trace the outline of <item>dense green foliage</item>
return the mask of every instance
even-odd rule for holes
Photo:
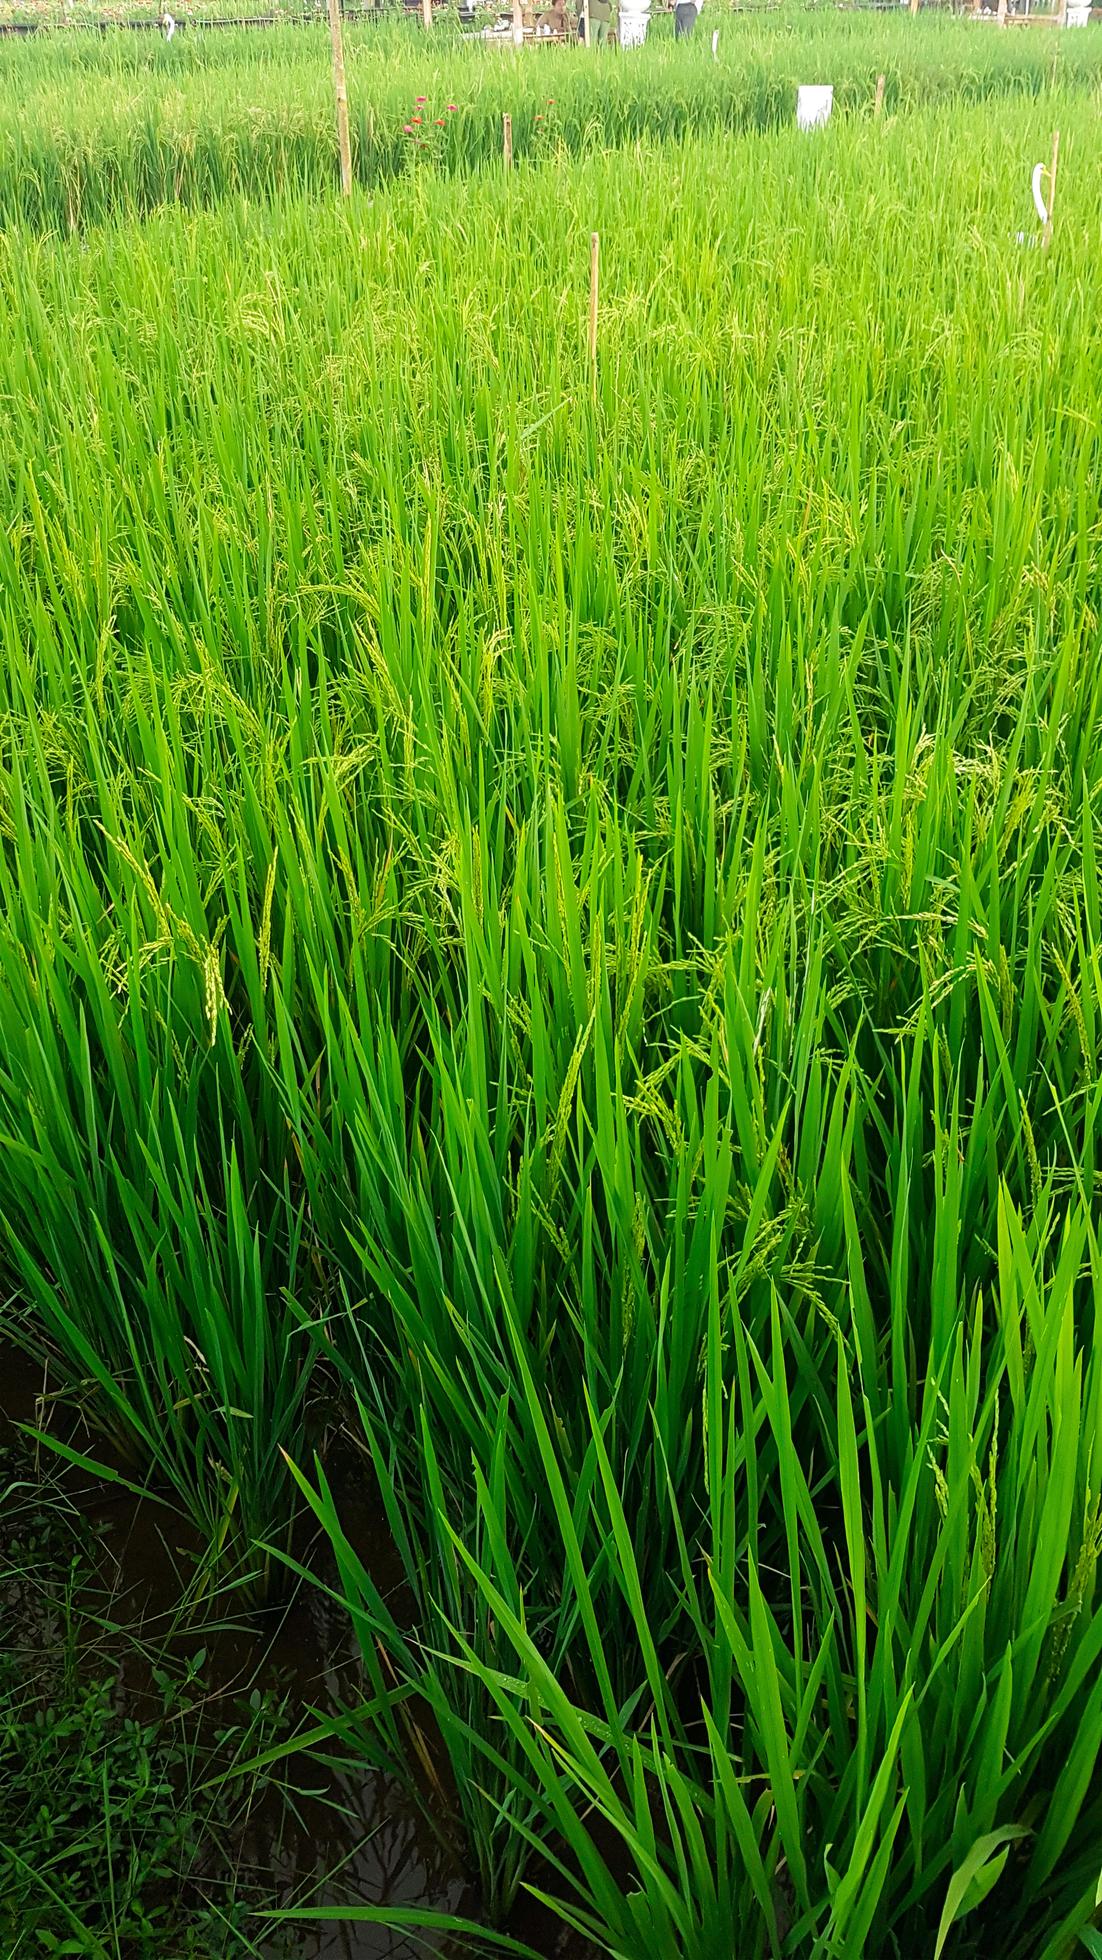
[[[132,1461],[170,1486],[226,1558],[283,1551],[299,1489],[332,1537],[376,1709],[357,1730],[364,1763],[445,1762],[489,1917],[505,1915],[539,1845],[564,1913],[625,1960],[725,1960],[763,1955],[1055,1959],[1092,1935],[1102,1857],[1102,1279],[1095,1164],[1102,1050],[1098,861],[1102,761],[1095,121],[1082,75],[1067,90],[968,105],[759,133],[638,144],[455,181],[433,167],[351,202],[239,201],[55,241],[18,229],[0,239],[6,519],[0,540],[0,1225],[18,1338],[43,1349]],[[406,1581],[399,1601],[351,1544],[307,1425],[317,1371],[343,1385]],[[1064,132],[1058,234],[1048,254],[1015,243],[1054,122]],[[678,81],[709,115],[705,63],[661,50],[608,87],[613,104]],[[591,226],[603,250],[599,378],[584,357]],[[487,66],[469,161],[488,143],[505,73]],[[576,63],[562,120],[583,139],[587,81]],[[992,68],[1039,58],[985,41]]]

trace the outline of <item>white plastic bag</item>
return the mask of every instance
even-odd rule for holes
[[[831,116],[833,103],[833,85],[803,85],[798,88],[797,109],[797,126],[802,129],[813,129],[826,123]]]

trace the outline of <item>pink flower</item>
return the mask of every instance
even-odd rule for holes
[[[423,96],[420,96],[415,99],[415,106],[421,106],[426,102],[427,98]]]
[[[454,113],[458,112],[458,105],[450,104],[447,107],[448,113]]]
[[[413,134],[413,130],[411,124],[407,123],[404,127],[404,133]]]

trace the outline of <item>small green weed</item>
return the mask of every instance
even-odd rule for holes
[[[252,1951],[245,1929],[255,1898],[235,1874],[235,1852],[243,1817],[264,1786],[255,1778],[248,1787],[216,1777],[217,1767],[280,1734],[281,1706],[272,1695],[258,1695],[213,1733],[203,1714],[208,1693],[201,1647],[184,1665],[148,1664],[144,1641],[121,1624],[93,1564],[89,1528],[60,1495],[0,1474],[0,1590],[6,1633],[0,1649],[0,1951],[6,1956],[72,1955],[99,1960],[210,1960]]]

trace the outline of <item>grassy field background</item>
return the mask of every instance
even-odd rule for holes
[[[458,1816],[486,1925],[504,1926],[527,1879],[599,1950],[634,1960],[739,1955],[1061,1958],[1099,1950],[1102,1367],[1095,1141],[1100,1089],[1098,234],[1094,37],[1015,42],[953,23],[755,27],[733,70],[672,47],[630,64],[359,48],[350,63],[361,171],[394,180],[318,196],[333,170],[324,66],[298,100],[306,40],[188,53],[167,139],[163,49],[72,66],[65,122],[37,118],[30,79],[55,88],[68,49],[3,63],[4,116],[38,158],[0,164],[4,523],[0,536],[0,1217],[9,1335],[38,1352],[134,1478],[172,1495],[255,1599],[286,1585],[296,1506],[323,1528],[361,1640],[366,1703],[341,1745]],[[361,1454],[385,1560],[345,1535],[340,1484],[325,1448],[335,1403]],[[839,80],[836,119],[811,141],[789,123],[793,76]],[[1062,136],[1054,244],[1033,250],[1029,173]],[[363,145],[424,94],[444,154]],[[603,241],[598,373],[585,357],[591,229]],[[492,159],[499,113],[513,102],[521,160],[510,177]],[[877,70],[892,72],[892,113],[870,113]]]

